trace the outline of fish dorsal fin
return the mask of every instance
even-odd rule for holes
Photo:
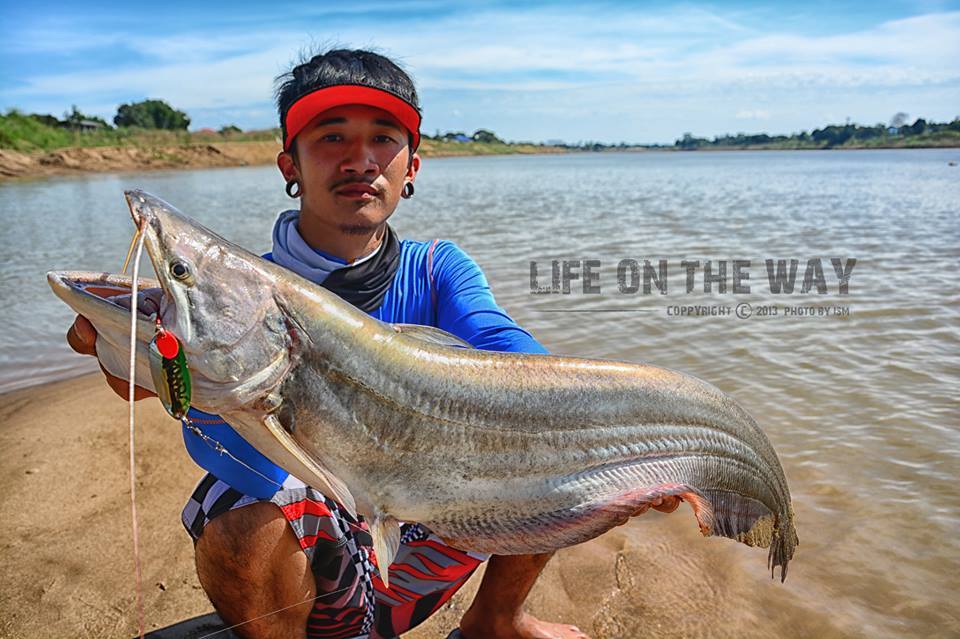
[[[427,343],[452,347],[473,349],[473,346],[464,340],[448,332],[438,328],[430,326],[410,324],[389,324],[398,333]]]
[[[374,549],[381,578],[385,586],[389,588],[389,567],[394,561],[400,544],[401,534],[400,522],[391,516],[378,512],[373,518],[368,520],[368,527],[373,539]]]
[[[299,479],[319,490],[327,496],[339,503],[352,517],[356,518],[357,514],[355,499],[347,486],[338,478],[307,456],[284,428],[278,419],[273,413],[264,417],[263,422],[275,439],[308,470],[313,476],[301,477],[299,473],[293,472]],[[313,485],[317,482],[321,485]]]

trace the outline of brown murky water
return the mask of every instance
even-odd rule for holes
[[[569,562],[556,578],[592,613],[587,625],[597,637],[672,636],[960,636],[960,487],[960,320],[957,268],[960,251],[960,169],[948,166],[960,150],[915,151],[595,154],[542,157],[470,158],[426,161],[415,198],[402,206],[394,224],[402,237],[455,239],[483,266],[502,305],[553,352],[647,362],[695,374],[731,394],[759,420],[779,453],[793,493],[801,543],[785,584],[770,580],[764,552],[722,540],[700,540],[691,515],[647,515],[593,543],[567,551]],[[2,278],[0,387],[6,390],[90,369],[92,363],[68,354],[61,340],[71,314],[48,293],[42,274],[53,267],[118,268],[131,233],[120,190],[137,185],[164,197],[226,236],[254,250],[267,250],[274,213],[288,205],[275,170],[265,167],[181,173],[113,175],[0,185],[0,210],[4,217]],[[618,288],[617,265],[624,259],[667,261],[667,294],[622,293]],[[569,294],[531,294],[530,261],[538,262],[539,285],[550,286],[551,260],[582,261]],[[799,260],[795,293],[772,294],[764,260]],[[726,292],[704,293],[703,262],[727,262]],[[809,259],[821,258],[826,294],[799,292]],[[732,293],[733,260],[749,260],[749,293]],[[856,259],[844,296],[829,258]],[[583,260],[596,260],[598,293],[583,293]],[[728,314],[680,315],[682,307],[728,308]],[[682,261],[700,261],[690,294]],[[749,304],[749,318],[736,316],[741,304]]]

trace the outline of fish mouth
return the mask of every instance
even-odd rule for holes
[[[71,307],[80,312],[78,306],[97,309],[93,317],[88,319],[107,319],[110,315],[129,322],[130,311],[129,302],[132,291],[133,279],[128,275],[103,272],[69,271],[52,271],[47,273],[47,280],[54,293]],[[137,312],[138,322],[147,322],[151,328],[160,314],[165,301],[160,283],[152,278],[138,277],[138,293],[161,293],[150,297],[150,306],[138,305]]]
[[[47,273],[47,280],[53,292],[72,309],[89,320],[97,332],[96,352],[101,365],[110,374],[123,379],[130,379],[129,357],[131,320],[130,305],[133,279],[126,275],[101,272],[54,271]],[[154,390],[148,359],[149,343],[153,336],[158,315],[162,314],[161,290],[155,280],[144,278],[139,280],[138,289],[148,293],[152,292],[157,302],[153,311],[145,310],[139,304],[136,313],[136,384],[144,388]]]
[[[76,312],[89,320],[97,332],[97,354],[101,364],[110,374],[125,379],[129,378],[129,355],[131,320],[131,305],[135,308],[136,325],[137,365],[136,384],[152,390],[153,386],[147,363],[147,350],[159,323],[168,328],[178,327],[174,331],[182,341],[190,336],[183,334],[183,327],[189,328],[189,324],[177,311],[186,304],[179,304],[175,290],[164,282],[164,260],[161,242],[161,215],[154,212],[167,205],[161,200],[141,191],[128,191],[126,196],[136,231],[121,273],[78,271],[52,271],[47,273],[48,284],[56,295]],[[158,275],[157,279],[137,276],[137,300],[132,300],[134,279],[125,272],[138,241],[142,243]]]
[[[130,316],[130,302],[133,286],[133,278],[125,272],[138,241],[142,241],[158,279],[137,276],[138,301],[137,306],[138,334],[142,331],[144,336],[152,335],[158,320],[166,326],[175,326],[177,317],[176,296],[164,279],[162,250],[159,246],[158,217],[154,210],[167,204],[143,191],[126,191],[125,195],[136,230],[121,273],[78,271],[52,271],[47,273],[48,283],[55,294],[77,312],[93,322],[95,326],[123,328],[129,332]]]
[[[124,333],[128,335],[130,328],[130,309],[133,280],[129,275],[100,272],[70,271],[52,271],[47,273],[48,283],[55,294],[75,311],[92,322],[98,333],[110,336]],[[138,343],[147,344],[154,333],[158,319],[171,316],[174,310],[167,302],[167,298],[157,280],[140,277],[138,281],[138,301],[136,308]]]
[[[162,221],[156,211],[170,206],[144,191],[134,190],[125,193],[135,231],[120,273],[71,271],[56,271],[48,273],[48,281],[55,294],[80,314],[93,321],[96,328],[98,319],[113,326],[121,319],[129,327],[130,301],[134,278],[125,274],[139,242],[144,247],[158,279],[137,276],[138,299],[137,305],[138,324],[149,321],[151,334],[157,323],[180,329],[175,331],[181,340],[189,339],[189,322],[178,322],[177,308],[187,306],[178,302],[176,291],[165,280],[164,258],[160,238]]]

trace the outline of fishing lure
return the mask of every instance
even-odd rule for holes
[[[182,344],[175,335],[163,328],[158,319],[156,333],[149,346],[149,361],[151,374],[157,394],[167,412],[176,419],[181,420],[186,416],[191,400],[191,379]]]
[[[226,455],[238,463],[280,488],[281,484],[263,474],[234,455],[218,441],[205,434],[187,415],[191,402],[191,379],[182,344],[175,335],[163,328],[158,319],[156,333],[150,344],[149,351],[149,359],[151,374],[157,394],[166,410],[174,418],[180,420],[187,429],[206,443],[221,455]]]

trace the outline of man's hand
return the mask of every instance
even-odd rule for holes
[[[96,356],[96,345],[97,331],[87,318],[79,315],[67,333],[67,341],[73,350],[81,354]],[[117,395],[124,399],[128,399],[129,385],[127,381],[112,375],[106,371],[101,364],[101,368],[108,384]],[[155,393],[141,387],[136,386],[133,399],[138,400],[155,396]]]

